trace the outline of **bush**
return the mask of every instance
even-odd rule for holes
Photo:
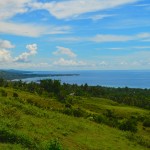
[[[85,112],[80,108],[77,108],[73,110],[73,115],[76,117],[84,117],[85,116]]]
[[[9,129],[4,127],[0,127],[0,142],[5,143],[10,143],[15,144],[13,143],[21,144],[25,147],[32,148],[36,147],[36,144],[28,137],[22,134],[19,134],[14,132]]]
[[[107,122],[107,118],[105,116],[101,115],[94,115],[93,118],[94,121],[98,123],[106,123]]]
[[[86,117],[87,115],[87,113],[83,110],[80,108],[74,108],[70,107],[72,108],[66,108],[62,111],[65,115],[66,114],[70,116],[79,117]]]
[[[143,126],[146,127],[150,127],[150,118],[146,118],[143,123]]]
[[[49,144],[47,146],[46,150],[63,150],[62,146],[59,142],[58,139],[53,139],[55,140],[51,140]]]
[[[1,90],[1,94],[3,97],[7,97],[7,92],[5,90]]]
[[[71,116],[73,116],[73,109],[69,108],[65,108],[63,111],[64,114]]]
[[[137,132],[137,120],[133,119],[134,118],[130,118],[125,120],[120,124],[119,129],[126,131]]]
[[[65,106],[67,108],[72,108],[72,105],[70,103],[66,103]]]
[[[13,94],[13,97],[17,98],[18,96],[18,95],[15,91]]]

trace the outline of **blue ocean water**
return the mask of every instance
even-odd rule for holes
[[[33,73],[46,74],[80,74],[77,76],[65,76],[47,77],[40,77],[24,79],[22,80],[25,81],[29,82],[31,81],[35,81],[35,82],[42,79],[46,79],[49,78],[54,79],[61,80],[62,83],[77,84],[79,85],[87,83],[88,85],[95,86],[97,85],[111,87],[121,87],[140,88],[150,88],[150,69],[149,71],[147,70],[133,71],[125,70],[107,71],[95,71],[91,70],[93,71],[50,71],[40,72],[42,71],[35,72]]]

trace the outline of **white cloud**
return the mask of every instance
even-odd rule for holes
[[[62,1],[58,2],[54,1],[47,3],[40,3],[36,2],[31,4],[31,7],[36,10],[37,9],[45,9],[49,11],[52,15],[59,19],[66,19],[75,17],[85,13],[92,12],[94,12],[99,11],[116,7],[130,3],[133,3],[139,1],[137,0],[118,0],[114,1],[110,0],[91,0],[93,1],[85,0],[69,0],[65,1]]]
[[[36,1],[37,0],[1,0],[0,3],[0,33],[7,34],[17,35],[21,36],[34,37],[38,37],[43,35],[52,34],[61,34],[68,33],[70,29],[70,27],[66,26],[54,26],[50,25],[48,26],[44,25],[40,25],[31,23],[24,23],[14,22],[10,21],[15,15],[22,14],[30,12],[32,8],[30,7],[32,3]]]
[[[104,55],[102,56],[96,56],[95,59],[102,60],[107,64],[107,67],[108,68],[104,68],[108,70],[109,69],[122,69],[120,70],[125,69],[149,69],[150,67],[150,60],[149,55],[150,57],[150,52],[148,51],[139,51],[137,52],[136,52],[124,55],[118,56],[113,55],[111,56]],[[97,69],[102,69],[103,66],[105,67],[105,65],[102,65],[100,63],[95,61],[95,62],[97,65]]]
[[[103,61],[98,64],[102,66],[107,66],[108,65],[107,62]]]
[[[90,41],[97,42],[123,42],[133,40],[133,37],[129,36],[119,35],[104,35],[100,34],[98,35],[94,36],[96,37],[90,38],[89,39]]]
[[[118,0],[114,1],[110,0],[91,0],[93,1],[85,0],[65,0],[59,1],[43,2],[39,2],[36,0],[2,0],[4,1],[0,1],[0,20],[5,20],[9,19],[18,14],[22,14],[27,12],[40,9],[44,9],[54,16],[59,19],[63,19],[72,18],[80,15],[86,13],[90,12],[94,12],[112,8],[131,3],[137,2],[139,0]],[[99,19],[99,16],[97,16],[96,19]]]
[[[0,62],[6,63],[4,62],[10,62],[12,59],[10,52],[10,51],[4,49],[0,49]]]
[[[61,34],[68,33],[70,29],[70,27],[68,26],[56,27],[58,26],[42,26],[34,24],[23,24],[19,23],[5,22],[0,22],[0,33],[16,35],[22,36],[33,37],[37,37],[48,34]]]
[[[67,60],[63,58],[58,59],[60,60],[54,62],[53,65],[60,66],[77,66],[75,67],[80,66],[84,66],[87,64],[85,62],[81,61],[71,60],[73,59]]]
[[[115,16],[113,15],[105,14],[103,15],[99,14],[101,15],[97,15],[89,16],[88,18],[93,20],[94,21],[100,20],[105,18]]]
[[[54,55],[66,55],[70,57],[76,57],[76,54],[74,52],[73,53],[71,49],[59,46],[55,47],[57,48],[57,51],[53,52]]]
[[[137,34],[137,37],[142,38],[149,38],[150,37],[150,33],[144,32],[146,33],[143,33]]]
[[[16,47],[9,41],[7,40],[1,40],[0,38],[0,49],[8,49]]]
[[[49,41],[56,41],[71,42],[80,42],[87,41],[100,43],[107,42],[125,42],[129,41],[140,40],[146,42],[148,42],[150,38],[150,33],[146,32],[148,33],[141,33],[133,35],[123,35],[107,34],[98,34],[92,37],[70,37],[54,38]]]
[[[128,41],[137,40],[145,41],[149,39],[150,37],[150,33],[146,32],[145,33],[141,33],[133,35],[104,35],[100,34],[92,38],[91,37],[91,41],[100,42],[124,42]]]
[[[25,52],[20,55],[14,59],[14,62],[28,62],[28,57],[29,57],[36,54],[37,52],[37,44],[30,44],[32,45],[27,45],[26,47],[29,51],[30,52]]]
[[[15,47],[10,41],[6,40],[0,40],[0,62],[2,63],[6,63],[7,61],[7,63],[22,62],[28,62],[28,57],[29,57],[36,54],[37,52],[37,44],[30,44],[25,47],[27,48],[29,52],[25,52],[18,56],[14,58],[11,56],[11,54],[10,50],[7,50]]]
[[[148,39],[146,38],[150,38],[150,33],[138,33],[140,34],[132,35],[121,35],[105,34],[99,34],[95,36],[90,38],[90,37],[84,39],[84,40],[96,42],[100,43],[107,42],[125,42],[135,40],[140,40],[142,41]]]
[[[90,19],[94,21],[100,20],[106,18],[111,17],[116,15],[110,14],[112,15],[108,14],[100,14],[96,15],[87,15],[75,16],[72,18],[66,19],[68,20],[72,19],[70,20],[79,20]]]
[[[12,61],[11,53],[8,49],[14,48],[15,47],[10,41],[6,40],[4,40],[0,39],[0,62],[3,63],[9,62]]]
[[[37,47],[38,49],[37,44],[29,44],[31,45],[27,45],[26,48],[31,52],[29,53],[33,55],[37,53]]]
[[[17,14],[21,14],[27,12],[29,8],[26,6],[30,4],[29,3],[33,2],[33,0],[1,0],[0,3],[0,20],[5,20],[10,18],[16,15]]]

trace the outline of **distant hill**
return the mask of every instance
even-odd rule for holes
[[[24,73],[30,73],[28,72],[23,71],[11,70],[0,70],[0,78],[3,78],[9,80],[18,79],[27,78],[31,76],[32,75],[26,74]]]
[[[22,79],[27,78],[40,77],[44,77],[59,76],[70,76],[79,75],[77,74],[36,74],[30,71],[24,71],[9,69],[11,70],[0,70],[0,78],[3,78],[7,80]]]

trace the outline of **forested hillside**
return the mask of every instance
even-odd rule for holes
[[[60,76],[76,76],[79,74],[43,74],[37,73],[39,74],[27,71],[10,70],[0,70],[0,78],[2,78],[6,80],[11,80],[18,79],[16,80],[28,78],[39,77],[45,77]]]
[[[147,89],[112,88],[98,87],[93,87],[86,85],[79,86],[75,85],[63,84],[56,80],[43,80],[38,84],[33,82],[29,83],[25,83],[21,81],[15,82],[7,81],[3,79],[0,79],[0,145],[0,149],[18,149],[61,150],[69,149],[70,150],[106,150],[127,150],[125,149],[134,150],[146,150],[150,148],[150,126],[149,95],[150,91]],[[133,103],[129,101],[133,99]],[[141,100],[142,96],[144,101]]]

